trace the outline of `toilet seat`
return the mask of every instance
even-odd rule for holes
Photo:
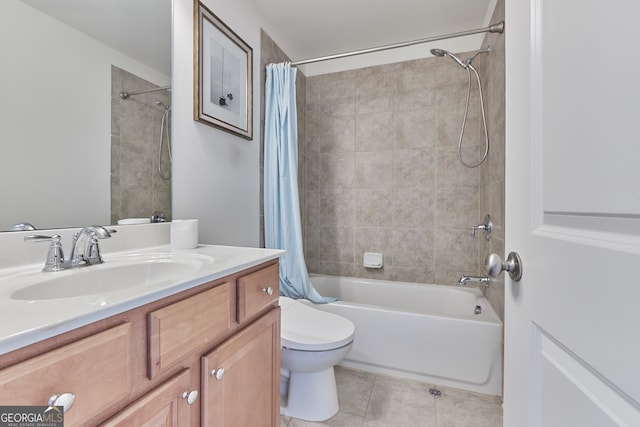
[[[341,316],[315,309],[293,299],[281,296],[280,301],[281,311],[281,345],[292,350],[311,351],[322,351],[333,350],[347,345],[352,342],[355,332],[355,325],[349,320]]]

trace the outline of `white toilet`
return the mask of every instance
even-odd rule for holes
[[[309,421],[323,421],[336,414],[339,408],[334,370],[334,365],[344,359],[351,349],[355,332],[355,325],[349,320],[340,316],[315,309],[291,298],[280,296],[281,318],[281,414]]]

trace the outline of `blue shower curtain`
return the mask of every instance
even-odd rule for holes
[[[265,89],[264,182],[264,213],[265,247],[273,249],[286,249],[286,253],[280,260],[280,294],[297,299],[305,298],[318,303],[330,302],[335,299],[322,297],[314,288],[309,278],[304,259],[303,251],[297,177],[298,157],[296,99],[295,81],[297,69],[287,63],[267,65]]]

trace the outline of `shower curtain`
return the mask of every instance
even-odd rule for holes
[[[280,294],[296,299],[305,298],[317,303],[329,302],[335,299],[322,297],[314,288],[309,278],[304,259],[302,241],[297,175],[298,163],[297,124],[295,80],[297,70],[288,63],[267,65],[265,89],[264,172],[264,217],[265,247],[272,249],[286,249],[286,253],[280,260]]]

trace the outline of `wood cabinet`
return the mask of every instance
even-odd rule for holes
[[[279,346],[280,324],[278,310],[272,311],[206,355],[202,359],[202,398],[201,402],[202,414],[201,425],[205,427],[233,427],[237,426],[268,427],[279,425]]]
[[[65,413],[65,426],[193,426],[276,427],[279,423],[280,312],[278,305],[278,264],[276,260],[216,280],[7,354],[0,355],[0,401],[4,405],[46,405],[50,395],[69,392],[76,394],[72,409]]]

